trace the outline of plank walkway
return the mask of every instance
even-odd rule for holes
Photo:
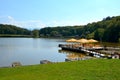
[[[103,47],[95,48],[86,48],[81,46],[77,47],[76,47],[72,44],[67,45],[69,44],[59,44],[59,47],[63,48],[61,49],[63,50],[67,50],[71,51],[78,52],[86,54],[86,53],[90,55],[88,56],[98,57],[96,58],[106,57],[105,54],[99,53],[98,50],[103,50],[104,48]]]

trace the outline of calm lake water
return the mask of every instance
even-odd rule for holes
[[[67,51],[66,53],[66,51],[62,51],[58,46],[59,44],[63,44],[66,43],[64,39],[55,39],[39,38],[0,38],[0,67],[12,66],[10,65],[14,62],[19,62],[23,65],[27,65],[40,64],[40,61],[43,60],[48,60],[54,62],[64,62],[66,58],[77,57],[83,57],[86,55],[80,54],[79,54]]]
[[[7,66],[12,66],[10,65],[14,62],[19,62],[23,65],[29,65],[36,64],[40,64],[40,60],[49,60],[55,62],[63,62],[65,60],[66,54],[63,54],[59,53],[59,49],[60,49],[58,46],[59,43],[66,43],[62,41],[64,40],[62,39],[53,39],[37,38],[0,38],[0,67]]]

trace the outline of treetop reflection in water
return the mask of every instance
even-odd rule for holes
[[[23,65],[27,65],[40,64],[40,61],[43,60],[48,60],[54,62],[64,62],[66,58],[83,59],[85,59],[89,57],[83,54],[81,54],[70,52],[60,51],[58,45],[61,44],[66,44],[65,39],[57,39],[41,38],[0,38],[0,67],[11,66],[12,63],[15,62],[19,62]]]
[[[67,54],[66,55],[65,61],[69,61],[82,60],[91,59],[92,57],[86,55],[88,54],[86,54],[75,52],[70,51],[66,50],[59,50],[59,53]]]
[[[66,43],[62,41],[64,41],[64,39],[55,39],[39,38],[0,38],[0,67],[9,66],[14,62],[19,62],[23,65],[27,65],[38,64],[40,63],[40,60],[48,60],[54,62],[63,62],[65,59],[66,55],[64,54],[58,54],[58,44],[62,43]]]

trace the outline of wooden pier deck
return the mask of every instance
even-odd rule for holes
[[[85,47],[84,45],[84,47],[78,44],[59,44],[59,47],[63,50],[67,50],[77,52],[83,53],[93,57],[100,58],[104,58],[113,59],[111,58],[116,59],[114,58],[119,59],[120,59],[120,48],[108,47],[103,48],[105,47]]]
[[[104,48],[103,47],[95,48],[85,48],[87,47],[78,46],[76,47],[75,45],[71,44],[59,44],[59,48],[60,46],[62,50],[67,50],[71,51],[78,52],[82,53],[87,54],[90,56],[93,56],[98,58],[105,57],[106,57],[105,54],[99,53],[98,50],[103,50]]]

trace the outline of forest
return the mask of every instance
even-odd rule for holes
[[[23,28],[18,27],[13,25],[1,24],[0,25],[0,34],[9,34],[14,35],[12,34],[21,35],[30,35],[31,33],[32,32],[28,30]]]
[[[15,35],[28,35],[32,37],[52,37],[57,38],[55,37],[63,38],[68,37],[81,38],[85,38],[89,39],[92,38],[100,41],[109,42],[120,42],[120,16],[113,17],[109,17],[109,16],[105,18],[103,18],[103,20],[97,22],[89,23],[86,25],[69,26],[65,26],[49,27],[42,28],[39,30],[32,30],[32,31],[27,29],[21,28],[13,25],[1,24],[0,25],[0,35],[6,35],[4,34]]]
[[[54,27],[46,27],[39,30],[39,32],[40,36],[53,37],[69,37],[84,38],[88,38],[88,39],[92,38],[100,41],[111,42],[119,42],[120,40],[120,16],[113,17],[109,17],[109,16],[107,17],[102,20],[97,22],[89,23],[87,25],[79,26],[64,26],[60,27],[62,26]]]

